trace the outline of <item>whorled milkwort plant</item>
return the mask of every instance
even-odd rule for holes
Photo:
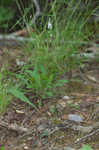
[[[24,70],[24,73],[20,74],[21,75],[16,75],[18,79],[19,79],[21,84],[20,88],[19,86],[15,88],[13,88],[9,90],[11,94],[12,94],[19,99],[23,101],[36,108],[37,109],[35,105],[30,100],[30,99],[33,100],[33,98],[37,97],[43,99],[50,97],[51,97],[55,96],[53,94],[53,88],[55,88],[63,85],[68,82],[66,81],[68,80],[59,80],[55,82],[54,83],[55,75],[55,74],[51,72],[51,73],[46,69],[45,69],[44,65],[40,65],[38,69],[38,67],[36,64],[34,68],[32,69],[34,70],[29,69]],[[25,96],[30,94],[29,93],[31,93],[30,95],[32,96],[29,97]]]
[[[90,15],[89,10],[87,4],[86,6],[84,10],[85,11],[80,11],[81,1],[82,0],[78,0],[76,3],[75,0],[65,1],[57,1],[59,0],[52,2],[50,13],[49,11],[48,17],[51,16],[51,21],[50,18],[48,23],[49,23],[47,28],[51,28],[48,31],[45,26],[44,30],[39,35],[35,33],[31,34],[31,37],[36,40],[34,40],[32,44],[33,44],[33,48],[31,48],[31,44],[29,44],[29,45],[31,49],[31,53],[32,55],[30,61],[33,67],[29,66],[28,67],[24,67],[23,72],[16,76],[19,81],[19,85],[16,86],[16,89],[14,88],[11,89],[10,92],[19,99],[20,99],[26,102],[32,106],[33,106],[33,103],[28,95],[31,95],[33,100],[33,97],[40,97],[41,99],[49,97],[51,97],[54,95],[53,90],[54,89],[59,86],[63,86],[67,81],[68,80],[61,79],[59,78],[62,73],[67,73],[68,70],[71,70],[78,67],[77,64],[80,64],[80,61],[77,56],[80,52],[80,47],[84,44],[82,43],[86,44],[88,40],[88,37],[84,30],[85,25],[87,22],[88,18]],[[64,7],[64,3],[66,3],[65,5]]]

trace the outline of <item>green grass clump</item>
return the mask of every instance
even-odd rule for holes
[[[19,96],[20,99],[26,101],[29,105],[29,99],[24,98],[24,96],[29,95],[30,92],[32,96],[33,97],[37,97],[37,96],[41,98],[53,97],[55,91],[55,89],[58,94],[57,87],[62,86],[68,81],[64,78],[64,79],[59,78],[65,73],[66,74],[67,72],[76,68],[79,67],[80,61],[77,56],[77,55],[80,51],[80,49],[82,45],[87,43],[88,41],[88,35],[85,33],[84,28],[92,12],[89,12],[87,4],[85,10],[78,13],[78,11],[80,8],[80,4],[81,0],[77,3],[76,4],[74,0],[68,2],[67,7],[67,8],[63,7],[62,12],[60,11],[61,7],[65,3],[56,3],[56,1],[52,3],[50,11],[48,16],[52,22],[50,22],[52,26],[50,29],[47,29],[49,22],[48,22],[44,25],[43,30],[40,34],[30,32],[30,35],[32,39],[33,37],[33,42],[29,44],[27,50],[30,55],[31,53],[30,59],[29,57],[29,62],[26,63],[19,75],[16,75],[16,77],[20,83],[19,84],[19,88],[24,94],[23,98]],[[12,93],[15,97],[16,95],[12,89]],[[19,91],[18,89],[17,87],[17,91]]]
[[[0,113],[4,113],[8,104],[11,102],[11,97],[8,93],[8,82],[4,83],[6,82],[3,81],[4,75],[2,75],[1,71],[0,73]]]

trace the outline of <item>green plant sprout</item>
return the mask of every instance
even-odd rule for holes
[[[92,149],[89,145],[85,144],[84,144],[80,150],[92,150]]]

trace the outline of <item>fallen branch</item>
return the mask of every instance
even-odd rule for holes
[[[34,23],[35,24],[36,19],[42,14],[40,10],[40,7],[37,0],[32,0],[36,8],[36,14],[35,12],[33,19],[30,21],[29,26],[27,23],[27,27],[19,31],[15,32],[9,35],[17,36],[22,34],[30,34],[28,33],[31,31],[31,27]],[[33,31],[33,30],[32,29],[32,31]],[[21,34],[20,34],[20,33],[21,33]]]
[[[16,46],[26,44],[27,42],[34,43],[32,42],[36,39],[31,38],[21,37],[21,36],[7,35],[0,35],[0,46]]]
[[[81,138],[77,139],[74,144],[76,144],[84,140],[86,140],[94,135],[98,135],[99,133],[99,129],[96,129],[96,130],[86,135]]]
[[[33,26],[31,25],[35,24],[36,19],[42,14],[40,10],[40,8],[37,0],[32,0],[35,5],[36,9],[36,12],[32,20],[30,21],[29,26]]]
[[[11,35],[16,36],[29,37],[31,31],[32,32],[36,32],[31,28],[29,33],[28,29],[23,28],[25,29],[19,30],[17,31],[11,34]]]
[[[27,38],[20,36],[17,35],[25,34],[23,33],[28,34],[30,32],[31,28],[32,25],[35,24],[36,19],[42,14],[40,10],[40,7],[37,0],[32,0],[36,8],[36,13],[35,13],[33,18],[30,22],[28,26],[27,24],[27,27],[23,29],[21,30],[23,31],[19,31],[6,35],[4,35],[0,34],[0,38],[1,42],[0,40],[0,46],[11,46],[16,45],[14,46],[18,45],[22,45],[22,43],[29,42],[33,42],[33,39],[31,38]],[[11,41],[12,40],[14,41]]]

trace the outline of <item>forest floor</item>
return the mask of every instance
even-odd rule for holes
[[[64,150],[77,150],[81,148],[84,144],[88,146],[88,145],[94,150],[99,150],[99,62],[94,61],[85,65],[85,71],[82,75],[76,70],[73,71],[73,76],[72,80],[63,87],[57,90],[63,90],[63,94],[59,97],[44,100],[40,109],[37,111],[25,103],[22,102],[15,98],[7,107],[7,111],[0,116],[0,148],[3,150]],[[7,50],[6,48],[1,48],[0,53],[1,53],[0,58],[0,67],[2,67],[2,64],[6,64],[9,70],[15,68],[16,62],[20,57],[21,55],[19,50],[11,48]],[[25,62],[26,58],[25,57],[21,57],[23,59]],[[32,102],[36,104],[36,99]],[[83,80],[82,76],[85,77]],[[5,51],[7,55],[4,54]],[[92,149],[87,149],[90,150]]]

